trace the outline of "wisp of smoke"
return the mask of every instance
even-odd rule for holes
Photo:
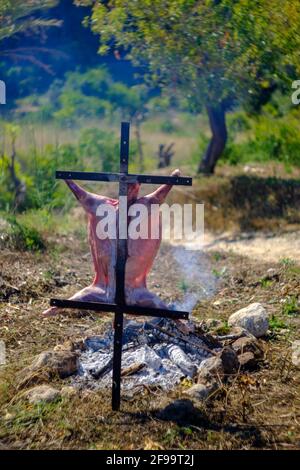
[[[184,293],[183,299],[175,304],[176,309],[191,312],[199,300],[211,297],[215,292],[217,285],[217,277],[213,274],[209,257],[201,250],[196,245],[195,249],[187,248],[181,245],[177,246],[173,246],[173,255],[182,274]]]

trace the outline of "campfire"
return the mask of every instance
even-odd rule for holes
[[[122,363],[121,375],[123,380],[123,390],[137,392],[145,387],[167,390],[172,388],[184,378],[191,378],[195,377],[202,362],[206,359],[215,355],[220,349],[217,344],[195,330],[186,335],[181,332],[174,321],[163,318],[143,321],[129,321],[124,329]],[[77,374],[73,379],[74,386],[87,387],[94,389],[106,388],[111,386],[113,362],[113,346],[114,330],[110,327],[103,336],[91,336],[85,339],[85,350],[80,357],[80,366]]]

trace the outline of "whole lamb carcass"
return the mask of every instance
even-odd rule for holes
[[[117,239],[103,236],[99,237],[99,215],[99,206],[105,204],[111,206],[116,212],[116,220],[118,220],[119,204],[118,200],[88,192],[73,181],[66,179],[66,183],[82,206],[87,214],[88,218],[88,237],[94,266],[95,274],[92,284],[73,295],[70,299],[71,300],[110,303],[114,303],[116,284],[115,272],[117,251]],[[168,308],[166,304],[156,295],[147,289],[146,279],[161,243],[161,218],[157,216],[154,223],[158,224],[158,238],[132,239],[129,235],[127,242],[127,256],[125,272],[125,296],[127,305],[133,305],[157,308]],[[147,208],[147,214],[148,220],[144,222],[150,227],[153,222],[151,208],[153,204],[159,205],[163,203],[173,185],[163,185],[150,194],[139,198],[138,195],[140,187],[140,183],[128,184],[127,205],[129,209],[132,204],[141,204]],[[63,309],[56,307],[50,307],[42,313],[46,317],[58,314]],[[180,172],[178,169],[172,172],[171,176],[179,176]],[[130,225],[130,216],[127,221]]]

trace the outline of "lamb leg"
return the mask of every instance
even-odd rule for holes
[[[67,300],[72,300],[92,302],[103,302],[103,303],[107,302],[107,296],[105,288],[102,288],[98,286],[91,285],[91,286],[85,288],[79,291]],[[58,307],[50,307],[41,314],[45,317],[55,316],[60,313],[62,313],[62,309]]]

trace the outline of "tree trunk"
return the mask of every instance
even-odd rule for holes
[[[141,140],[140,125],[138,118],[136,119],[135,128],[135,133],[137,142],[139,158],[139,171],[142,172],[144,171],[144,158],[143,149],[142,145],[143,145]]]
[[[211,140],[206,150],[198,169],[198,173],[213,174],[216,164],[218,160],[222,154],[226,144],[227,138],[227,132],[225,114],[224,106],[221,104],[217,106],[207,106],[207,111],[209,119],[210,126],[212,134]]]

